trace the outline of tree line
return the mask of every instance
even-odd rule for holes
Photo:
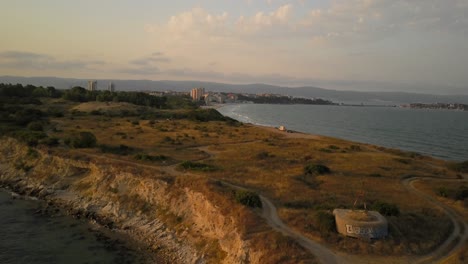
[[[125,102],[137,105],[159,108],[160,109],[191,108],[196,108],[196,105],[191,101],[189,97],[177,96],[160,96],[162,97],[153,96],[143,92],[129,92],[121,91],[117,92],[103,91],[90,91],[82,87],[77,86],[67,90],[60,90],[50,86],[46,87],[30,85],[14,84],[8,84],[0,83],[0,97],[2,97],[2,102],[9,102],[13,98],[14,98],[22,103],[41,104],[38,98],[50,97],[48,98],[61,98],[75,102],[88,102],[92,101],[107,102]]]

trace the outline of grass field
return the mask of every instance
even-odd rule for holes
[[[279,209],[279,215],[290,226],[315,240],[320,240],[337,249],[358,254],[397,255],[428,253],[445,239],[452,227],[446,216],[423,200],[405,190],[401,183],[401,178],[411,176],[457,178],[460,174],[449,169],[447,162],[402,151],[326,137],[295,133],[291,134],[256,126],[223,121],[196,121],[185,119],[145,119],[142,114],[149,112],[156,114],[159,110],[126,104],[116,105],[95,102],[83,104],[58,101],[52,104],[64,112],[64,117],[51,117],[46,128],[47,135],[60,139],[60,145],[51,150],[57,153],[72,153],[73,151],[63,144],[64,140],[75,133],[87,131],[95,135],[98,147],[86,149],[87,153],[128,161],[164,168],[187,161],[198,162],[217,168],[212,170],[193,170],[189,174],[208,179],[219,179],[251,189],[272,199]],[[377,241],[364,241],[343,237],[337,234],[333,227],[323,223],[323,215],[330,216],[333,208],[353,208],[353,204],[358,197],[363,197],[357,206],[371,208],[380,203],[385,203],[398,209],[399,214],[388,216],[390,231],[388,238]],[[310,164],[324,165],[330,169],[330,173],[319,175],[306,175],[303,168]],[[417,185],[432,195],[437,196],[436,189],[442,185],[455,188],[444,183],[435,181]],[[455,207],[467,217],[466,204],[458,203]],[[192,177],[177,168],[180,174],[173,177]],[[223,195],[223,191],[211,187],[210,191]],[[117,113],[124,107],[128,116]],[[109,152],[103,153],[103,144]]]

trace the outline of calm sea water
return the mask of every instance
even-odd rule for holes
[[[218,111],[223,114],[243,122],[269,126],[276,126],[284,125],[289,129],[309,133],[330,136],[358,142],[368,143],[382,146],[416,152],[448,160],[463,161],[468,159],[468,112],[443,110],[427,110],[384,107],[321,106],[317,105],[276,105],[254,104],[240,104],[222,106]]]
[[[69,264],[100,263],[138,263],[135,253],[129,251],[121,244],[110,243],[97,233],[90,230],[88,223],[66,216],[47,216],[35,213],[42,208],[41,202],[15,199],[5,190],[0,189],[0,264],[44,264],[65,263]]]

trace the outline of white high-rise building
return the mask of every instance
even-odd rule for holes
[[[97,81],[93,80],[89,80],[88,83],[88,90],[91,91],[96,91],[97,89]]]
[[[193,101],[200,101],[202,97],[203,97],[205,93],[205,89],[203,88],[195,88],[191,90],[190,95]]]
[[[115,91],[115,84],[111,82],[110,82],[108,86],[108,91],[113,92]]]

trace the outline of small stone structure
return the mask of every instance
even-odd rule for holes
[[[388,223],[385,217],[384,217],[379,213],[375,211],[356,210],[344,209],[335,209],[333,213],[335,217],[337,231],[341,234],[352,237],[361,238],[366,238],[375,239],[384,237],[388,235]]]

